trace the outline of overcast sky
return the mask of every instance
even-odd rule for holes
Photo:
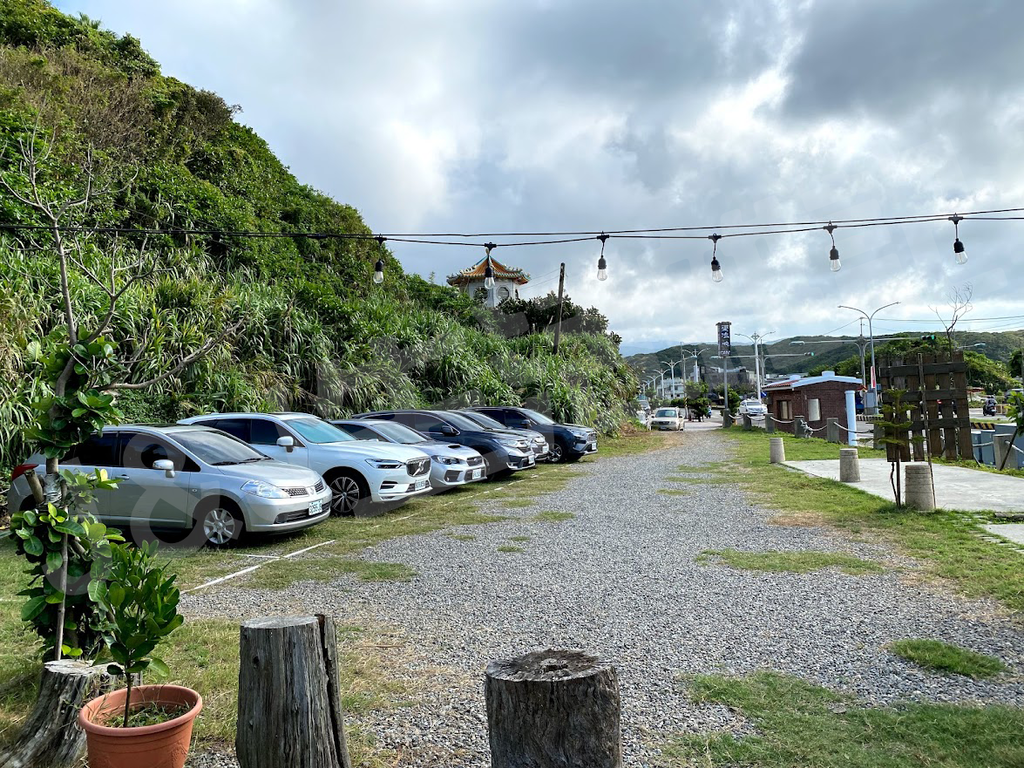
[[[1024,3],[1013,0],[720,0],[374,0],[335,2],[324,0],[59,0],[60,9],[101,19],[107,28],[136,35],[168,74],[242,105],[241,120],[254,128],[301,180],[357,208],[374,232],[459,232],[609,230],[895,216],[1024,206]],[[732,320],[735,334],[775,331],[777,336],[857,332],[856,313],[836,308],[841,303],[868,309],[901,300],[877,318],[930,319],[953,287],[973,286],[975,330],[1024,328],[1024,292],[1021,277],[1024,221],[964,221],[959,229],[971,260],[955,265],[951,222],[835,231],[844,268],[829,272],[826,232],[721,240],[718,254],[726,280],[716,285],[710,279],[711,241],[608,240],[608,281],[596,281],[597,242],[496,250],[494,256],[533,274],[526,297],[556,288],[559,261],[567,263],[567,289],[575,301],[598,306],[625,340],[624,351],[714,338],[715,321]],[[407,270],[441,279],[484,255],[476,248],[395,244],[392,248]],[[928,324],[875,319],[875,333]]]

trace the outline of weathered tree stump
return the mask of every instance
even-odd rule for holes
[[[0,768],[64,768],[77,765],[85,746],[85,735],[77,724],[79,711],[86,702],[121,685],[106,672],[106,665],[93,667],[81,661],[64,660],[45,663],[41,674],[39,694],[32,712],[27,719],[18,737],[0,753]]]
[[[333,619],[319,615],[265,618],[248,621],[241,625],[238,713],[236,752],[240,768],[352,768],[345,741],[339,682],[336,634]]]
[[[493,768],[621,768],[620,698],[616,671],[611,664],[579,651],[549,650],[530,653],[512,660],[491,662],[486,669],[485,693]]]

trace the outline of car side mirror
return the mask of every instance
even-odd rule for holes
[[[440,428],[441,435],[449,436],[453,436],[458,434],[457,430],[453,427],[447,424],[442,424]]]
[[[285,448],[288,453],[294,452],[295,442],[293,437],[289,436],[283,436],[278,438],[276,442],[277,446]]]
[[[161,459],[153,462],[153,469],[164,472],[166,477],[170,479],[175,477],[175,469],[172,461],[165,459]]]

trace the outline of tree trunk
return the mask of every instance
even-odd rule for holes
[[[322,615],[255,619],[241,624],[238,714],[236,752],[240,768],[351,768],[344,735],[339,687],[336,634],[333,620]]]
[[[579,651],[549,650],[533,652],[512,660],[491,662],[486,669],[485,693],[493,768],[621,768],[620,700],[616,670],[610,664]]]
[[[64,660],[45,663],[42,673],[39,693],[34,707],[16,740],[0,753],[0,768],[65,768],[79,765],[79,757],[85,747],[85,735],[77,724],[78,712],[84,704],[116,687],[113,679],[106,671],[106,666],[94,667],[79,661]]]

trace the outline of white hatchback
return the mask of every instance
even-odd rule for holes
[[[657,409],[650,421],[650,429],[655,430],[681,430],[685,429],[685,417],[683,409],[675,407],[665,407]]]

